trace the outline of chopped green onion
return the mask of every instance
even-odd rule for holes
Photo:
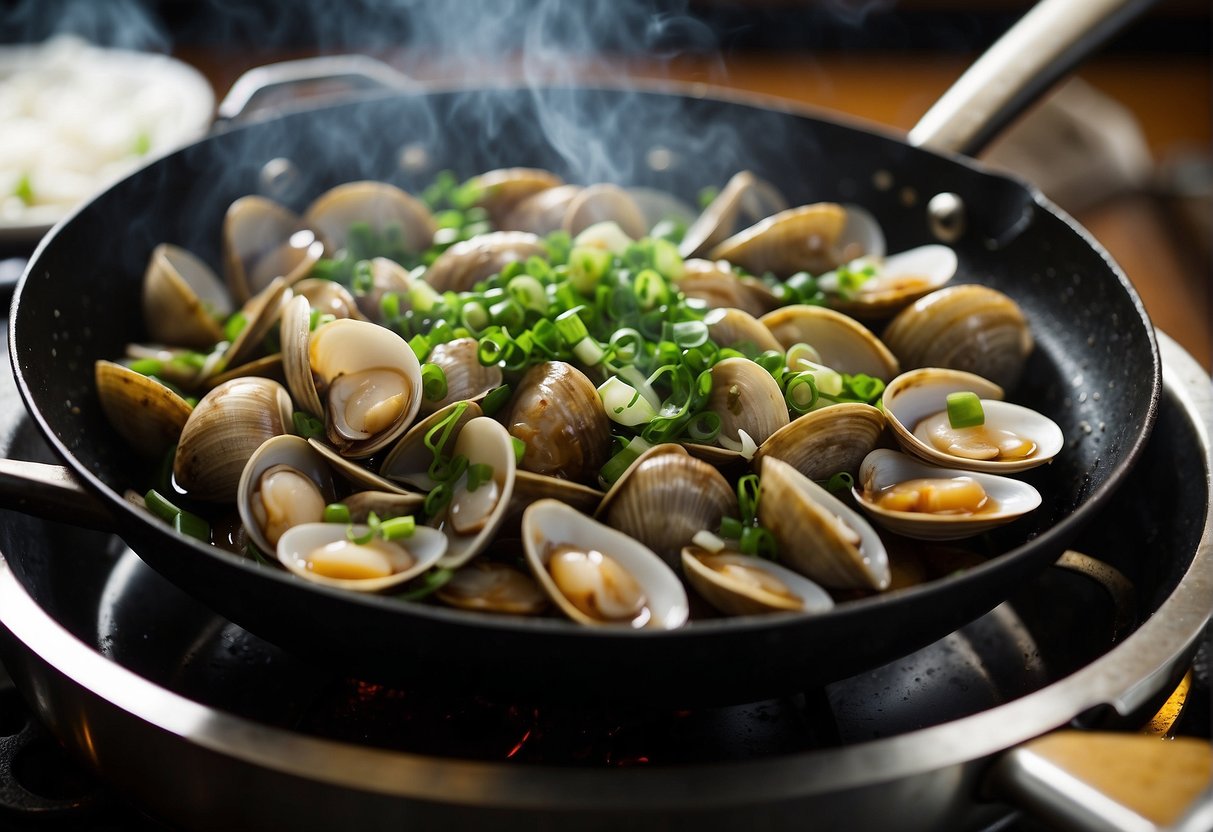
[[[492,321],[490,313],[481,302],[472,300],[462,305],[460,312],[460,319],[464,325],[473,331],[480,331],[485,329]]]
[[[452,458],[436,457],[429,467],[427,474],[437,483],[455,483],[468,467],[468,458],[461,454]]]
[[[441,513],[449,503],[453,495],[453,490],[449,483],[442,482],[429,492],[426,497],[424,503],[424,510],[427,516],[434,517]]]
[[[739,543],[739,548],[743,554],[754,555],[769,559],[775,559],[777,552],[774,538],[770,531],[761,525],[755,525],[743,528]]]
[[[657,413],[647,400],[634,388],[617,376],[612,376],[597,388],[608,417],[618,424],[630,427],[648,423],[656,417]]]
[[[800,414],[809,412],[816,404],[819,396],[819,392],[813,374],[809,372],[801,372],[793,375],[787,380],[785,388],[785,401],[791,411]]]
[[[824,487],[832,493],[842,491],[849,491],[854,485],[854,477],[849,473],[845,471],[841,471],[832,475],[826,482]]]
[[[12,194],[23,203],[28,206],[33,205],[34,201],[34,196],[31,179],[28,174],[22,174],[17,181]]]
[[[424,362],[428,356],[432,348],[430,339],[420,333],[412,337],[408,342],[419,362]]]
[[[719,536],[728,539],[739,540],[742,534],[743,526],[742,522],[737,518],[725,516],[721,518],[721,523],[719,529]]]
[[[241,311],[237,311],[230,315],[224,324],[224,336],[226,340],[234,342],[247,324],[247,318]]]
[[[599,477],[603,484],[609,486],[615,482],[645,450],[652,446],[640,437],[634,437],[624,448],[612,456],[610,460],[600,469]]]
[[[980,398],[973,391],[962,391],[948,394],[946,398],[947,414],[951,428],[965,428],[983,425],[985,420],[983,407]]]
[[[468,464],[467,471],[467,489],[470,493],[476,491],[479,487],[492,481],[493,480],[494,470],[492,466],[484,463]]]
[[[609,271],[613,258],[611,252],[591,246],[575,246],[568,254],[569,279],[573,287],[583,295],[590,295],[598,283]]]
[[[334,523],[349,524],[351,521],[350,509],[343,503],[333,503],[325,506],[322,518],[324,523]]]
[[[743,521],[747,523],[753,523],[757,515],[757,508],[761,493],[760,479],[755,473],[740,477],[736,488],[739,508]]]
[[[390,518],[381,522],[378,527],[380,537],[385,540],[396,540],[410,537],[415,533],[416,525],[414,516],[408,515]]]
[[[358,532],[357,527],[353,524],[349,524],[346,529],[346,539],[357,545],[365,545],[371,542],[375,536],[375,530],[369,527],[363,532]]]
[[[686,434],[689,439],[698,443],[711,443],[718,437],[722,424],[721,416],[713,411],[703,411],[692,418],[686,427]]]
[[[421,366],[421,373],[424,398],[428,401],[433,402],[440,401],[447,395],[448,387],[445,371],[439,365],[432,363],[426,363]]]
[[[526,451],[526,443],[521,439],[515,436],[510,436],[514,451],[516,464],[520,464]]]
[[[555,320],[555,325],[565,345],[571,348],[589,335],[585,322],[581,318],[579,313],[587,307],[577,306],[557,316]]]
[[[176,531],[206,543],[210,543],[210,526],[206,521],[194,514],[181,510],[174,518],[174,527]]]
[[[596,366],[604,360],[605,354],[601,346],[592,338],[586,337],[573,346],[573,355],[584,365],[590,367]]]
[[[158,376],[162,374],[163,370],[163,363],[156,359],[146,358],[132,361],[127,365],[130,369],[144,376]]]
[[[506,291],[511,297],[525,309],[532,310],[541,313],[545,312],[548,307],[547,295],[543,285],[537,277],[529,273],[520,275],[507,282]],[[540,261],[546,265],[546,261]]]
[[[454,576],[454,570],[443,568],[436,568],[427,572],[410,583],[411,589],[403,593],[397,594],[396,598],[403,601],[417,601],[423,599],[440,588]]]
[[[481,401],[481,408],[485,415],[492,416],[496,414],[505,404],[509,402],[511,395],[511,388],[509,384],[504,384],[489,391]]]
[[[305,411],[294,411],[291,416],[295,434],[303,438],[319,438],[325,436],[325,428],[323,420]]]
[[[639,303],[641,309],[650,310],[668,301],[669,293],[666,283],[661,274],[652,268],[640,271],[636,276],[633,283],[633,291]]]

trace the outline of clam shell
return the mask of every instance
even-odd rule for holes
[[[778,301],[765,285],[751,277],[742,278],[729,268],[727,261],[712,261],[700,259],[685,260],[683,273],[676,286],[688,297],[705,301],[710,308],[729,307],[739,309],[753,316],[760,316],[778,306]]]
[[[541,238],[532,233],[521,231],[498,231],[480,235],[453,245],[436,258],[424,274],[425,281],[437,292],[454,291],[470,291],[476,284],[501,271],[507,264],[546,254]]]
[[[759,352],[771,351],[782,352],[783,348],[768,328],[751,314],[738,308],[718,308],[708,311],[704,317],[704,322],[708,328],[710,338],[720,346],[745,350],[744,348],[755,349]]]
[[[317,278],[307,278],[291,285],[295,295],[308,300],[309,310],[316,310],[322,314],[331,315],[335,318],[365,318],[354,295],[344,285],[332,280]]]
[[[441,526],[448,539],[447,551],[438,564],[445,568],[459,568],[484,549],[494,537],[505,518],[513,492],[515,476],[515,452],[509,435],[499,423],[490,418],[481,416],[470,420],[460,431],[453,450],[455,456],[463,455],[468,459],[469,465],[486,464],[492,467],[492,476],[497,492],[496,500],[488,506],[475,506],[474,511],[486,510],[477,529],[469,534],[460,534],[452,517],[453,511],[468,494],[464,477],[455,487],[451,503],[441,520]],[[480,489],[488,488],[487,484]]]
[[[541,500],[528,508],[522,517],[523,539],[528,565],[539,584],[565,615],[582,625],[634,629],[640,628],[671,629],[685,625],[689,613],[686,592],[674,571],[657,555],[637,541],[623,533],[595,521],[563,503],[555,500]],[[588,615],[571,602],[554,580],[548,568],[549,547],[564,544],[593,549],[610,557],[642,587],[646,600],[647,614],[631,621],[610,623]]]
[[[259,262],[288,241],[300,227],[300,217],[275,201],[258,195],[249,195],[235,200],[228,208],[224,216],[222,239],[224,272],[231,295],[241,303],[265,288],[269,281],[285,272],[268,275],[268,280],[264,280],[264,270],[258,272]],[[257,279],[253,279],[254,271],[258,273]]]
[[[180,435],[173,471],[177,483],[196,499],[230,502],[235,500],[241,476],[249,459],[265,440],[288,432],[292,424],[292,405],[289,394],[281,384],[268,379],[249,377],[225,382],[207,393],[194,408]]]
[[[752,615],[781,612],[822,613],[834,608],[833,599],[825,590],[802,575],[770,561],[729,551],[713,553],[696,546],[687,546],[681,550],[682,572],[687,582],[713,607],[724,614],[733,616]],[[755,571],[782,585],[788,593],[770,591],[755,581],[739,580],[734,570]]]
[[[768,271],[785,278],[801,270],[817,274],[833,269],[843,260],[836,247],[847,221],[846,209],[834,203],[819,203],[786,210],[769,217],[729,238],[710,250],[710,259],[724,259],[758,276]]]
[[[177,442],[192,411],[191,405],[167,386],[118,363],[102,360],[95,362],[95,381],[100,404],[110,424],[136,452],[143,456],[158,457]]]
[[[288,389],[299,408],[317,417],[323,416],[324,408],[313,377],[309,353],[311,308],[308,298],[296,295],[283,309],[279,328],[282,357],[282,367]]]
[[[417,414],[421,399],[421,376],[420,365],[411,347],[394,332],[372,323],[350,319],[341,319],[324,324],[311,334],[308,350],[311,370],[320,380],[325,389],[326,423],[330,439],[345,457],[365,458],[387,447],[403,434]],[[334,420],[342,414],[342,403],[333,395],[333,384],[341,377],[384,368],[399,375],[403,384],[404,401],[395,419],[383,429],[364,438],[355,439],[343,434]]]
[[[528,232],[541,236],[546,235],[561,228],[564,217],[571,202],[581,190],[581,185],[561,185],[538,191],[518,201],[502,219],[499,227],[503,230]]]
[[[935,465],[1002,474],[1022,471],[1049,462],[1064,446],[1064,437],[1059,426],[1049,418],[1028,408],[1002,401],[1003,390],[991,381],[970,373],[942,368],[919,368],[902,374],[890,382],[884,393],[883,406],[891,428],[899,445],[909,453]],[[1033,440],[1038,447],[1034,453],[1022,459],[994,460],[965,459],[942,452],[914,435],[915,428],[924,419],[946,409],[946,396],[951,392],[972,391],[981,398],[988,427],[1006,429]]]
[[[394,542],[406,549],[413,559],[411,565],[400,564],[400,568],[388,576],[360,579],[346,579],[330,577],[312,571],[308,566],[308,553],[327,544],[347,541],[347,525],[335,523],[310,523],[293,527],[283,534],[276,549],[277,559],[291,572],[312,582],[347,590],[370,593],[387,591],[398,587],[434,566],[444,553],[448,541],[440,531],[424,526],[418,526],[411,537]],[[367,526],[354,524],[353,531],[355,535],[366,534],[369,530]]]
[[[422,512],[426,496],[420,493],[374,490],[356,491],[340,501],[346,505],[350,512],[351,522],[364,523],[372,512],[382,519],[418,514]]]
[[[519,466],[524,470],[585,483],[594,481],[600,468],[607,460],[611,445],[610,421],[595,386],[580,370],[565,362],[553,361],[533,366],[518,383],[503,421],[511,435],[523,441],[527,447]]]
[[[490,390],[501,385],[503,376],[500,367],[494,365],[484,366],[478,358],[479,342],[476,338],[466,337],[435,345],[426,358],[426,362],[435,364],[443,370],[447,385],[447,395],[436,401],[422,400],[419,412],[423,415],[428,415],[455,403],[481,397]]]
[[[448,441],[453,449],[453,444],[463,426],[472,419],[484,415],[481,407],[475,402],[452,403],[420,420],[407,431],[385,457],[379,469],[380,475],[394,481],[403,482],[425,491],[431,490],[436,484],[428,472],[434,454],[425,446],[425,437],[431,428],[440,423],[456,408],[464,404],[463,411],[453,426]]]
[[[733,176],[700,215],[688,228],[679,247],[684,258],[699,256],[716,246],[732,234],[740,221],[752,222],[788,209],[787,202],[773,185],[756,177],[750,171],[740,171]]]
[[[1038,491],[1029,484],[1011,478],[954,468],[942,468],[924,463],[906,454],[886,449],[872,451],[863,461],[853,493],[861,509],[875,522],[888,530],[908,537],[925,540],[953,540],[974,536],[1010,522],[1037,508],[1043,501]],[[871,496],[890,486],[916,478],[952,478],[966,477],[977,481],[996,504],[996,509],[969,515],[948,515],[888,510],[872,501]]]
[[[783,351],[798,343],[807,343],[817,351],[824,365],[842,373],[854,374],[863,373],[887,382],[900,372],[898,360],[886,345],[867,327],[847,315],[825,307],[797,304],[781,308],[764,315],[759,321],[771,332]]]
[[[867,404],[847,402],[838,404],[803,414],[775,432],[759,447],[752,461],[753,468],[760,471],[763,458],[770,456],[788,463],[811,480],[825,480],[839,472],[855,473],[865,456],[875,448],[880,440],[886,421],[880,409]]]
[[[641,542],[674,567],[678,562],[679,553],[700,530],[718,530],[723,515],[737,516],[737,500],[733,488],[715,467],[686,453],[679,445],[656,445],[640,456],[615,483],[601,502],[595,517]]]
[[[322,455],[328,462],[333,472],[358,488],[382,492],[388,492],[404,495],[413,495],[413,492],[394,481],[385,478],[366,468],[356,460],[343,456],[336,450],[318,438],[309,438],[308,441],[315,451]]]
[[[247,301],[241,310],[246,320],[245,325],[224,353],[222,362],[215,368],[216,372],[222,372],[251,360],[261,349],[266,336],[280,320],[281,312],[293,296],[286,277],[277,277],[259,293]]]
[[[788,409],[778,383],[763,367],[748,359],[735,357],[724,359],[711,368],[712,386],[705,409],[716,412],[721,418],[720,442],[739,442],[739,431],[744,430],[758,446],[789,421]]]
[[[308,208],[303,219],[304,225],[314,230],[325,243],[326,251],[332,253],[345,248],[351,226],[360,222],[367,223],[375,231],[381,233],[392,227],[399,228],[406,248],[413,252],[421,252],[431,245],[436,228],[429,210],[424,203],[397,187],[388,183],[371,181],[357,181],[339,185],[319,196]]]
[[[475,560],[458,570],[447,583],[435,592],[435,597],[443,603],[460,609],[518,615],[535,615],[544,611],[549,605],[548,597],[531,575],[506,564],[493,561]]]
[[[580,190],[570,201],[561,223],[562,229],[573,236],[600,222],[614,222],[629,238],[638,239],[644,236],[648,230],[645,215],[632,197],[623,189],[613,184],[595,184]]]
[[[254,498],[258,491],[262,475],[275,466],[285,466],[305,477],[313,483],[322,495],[326,504],[335,500],[336,491],[328,464],[304,439],[293,435],[281,435],[266,440],[250,457],[241,475],[238,485],[236,505],[247,535],[258,548],[267,553],[275,553],[276,544],[271,542],[258,520],[253,508]],[[321,515],[306,522],[321,522]]]
[[[926,295],[899,313],[889,324],[882,335],[886,343],[905,368],[940,367],[970,372],[984,377],[1007,389],[1015,387],[1033,347],[1033,340],[1024,313],[1009,296],[988,287],[972,284],[944,288]]]
[[[224,285],[209,266],[187,250],[170,244],[160,244],[153,250],[145,271],[141,298],[144,323],[153,341],[207,351],[217,342],[223,339],[223,330],[220,321],[230,313],[232,305]]]
[[[876,532],[864,518],[788,464],[772,457],[766,457],[761,466],[761,493],[757,512],[760,523],[770,531],[776,541],[781,562],[825,587],[842,589],[846,588],[885,589],[890,585],[891,575],[887,553]],[[859,537],[858,546],[846,539],[837,525],[840,519]]]
[[[853,266],[874,265],[878,272],[873,279],[861,285],[854,295],[827,294],[827,303],[833,308],[864,319],[888,318],[923,296],[944,286],[955,274],[959,263],[954,249],[938,244],[932,244],[904,251],[884,258],[867,256]],[[830,275],[822,275],[819,281],[824,287],[829,285]]]
[[[563,180],[553,173],[540,169],[516,167],[489,171],[472,178],[472,182],[481,192],[475,204],[486,209],[495,227],[503,227],[503,221],[519,202],[537,193],[563,185]]]

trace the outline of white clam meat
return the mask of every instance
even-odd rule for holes
[[[1049,418],[1027,407],[1002,401],[1003,391],[999,386],[979,376],[961,371],[932,368],[923,368],[904,373],[891,381],[884,393],[883,405],[895,437],[904,450],[928,462],[943,466],[995,473],[1014,473],[1047,463],[1062,449],[1065,441],[1060,427]],[[984,424],[974,427],[952,428],[947,419],[946,400],[949,393],[972,392],[980,398],[984,415]]]
[[[453,485],[453,494],[445,512],[441,516],[441,525],[449,540],[448,550],[440,563],[445,568],[459,568],[484,549],[493,538],[504,520],[513,491],[516,470],[515,451],[509,435],[501,424],[490,418],[481,416],[470,420],[460,430],[452,452],[454,457],[463,456],[468,460],[468,468]],[[469,480],[471,466],[488,466],[490,475],[473,489]]]
[[[528,565],[540,585],[563,613],[576,622],[588,626],[607,626],[625,629],[672,629],[684,625],[689,613],[686,591],[674,571],[653,552],[629,536],[595,521],[557,500],[539,500],[525,511],[522,523],[523,541]]]
[[[246,532],[257,547],[267,553],[275,552],[279,539],[292,526],[322,521],[325,507],[336,495],[330,468],[325,459],[302,438],[294,435],[281,435],[267,440],[253,453],[243,471],[237,488],[237,508]]]
[[[1040,493],[1030,484],[1006,477],[954,468],[940,468],[894,450],[878,449],[869,454],[862,463],[853,493],[860,507],[874,522],[895,533],[922,540],[952,540],[975,536],[1015,520],[1038,507],[1042,500]]]
[[[310,581],[340,588],[363,592],[381,592],[401,585],[431,568],[445,552],[447,539],[440,531],[424,526],[417,526],[410,537],[390,541],[375,537],[362,544],[349,538],[369,535],[369,526],[334,523],[306,523],[287,530],[280,538],[276,550],[278,560],[291,572]]]

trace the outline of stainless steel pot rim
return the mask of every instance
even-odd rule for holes
[[[296,734],[211,709],[162,688],[111,661],[74,637],[30,597],[0,555],[0,623],[54,670],[138,720],[189,743],[231,759],[306,780],[381,795],[487,808],[608,809],[623,800],[639,810],[701,809],[790,800],[889,781],[991,755],[1060,726],[1090,708],[1106,704],[1127,714],[1158,693],[1181,659],[1189,654],[1210,616],[1213,581],[1213,505],[1207,505],[1204,531],[1186,575],[1158,611],[1124,642],[1083,669],[1035,693],[967,718],[886,739],[750,762],[612,770],[609,777],[597,770],[456,760],[369,748]],[[1167,336],[1160,334],[1166,385],[1199,433],[1208,489],[1213,468],[1213,385],[1201,367]]]

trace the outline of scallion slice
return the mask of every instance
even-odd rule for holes
[[[324,523],[335,523],[348,524],[352,521],[348,506],[342,503],[333,503],[325,506],[322,518]]]
[[[947,413],[950,425],[954,428],[965,428],[983,425],[985,420],[983,407],[980,398],[973,391],[961,391],[948,394],[946,398]]]

